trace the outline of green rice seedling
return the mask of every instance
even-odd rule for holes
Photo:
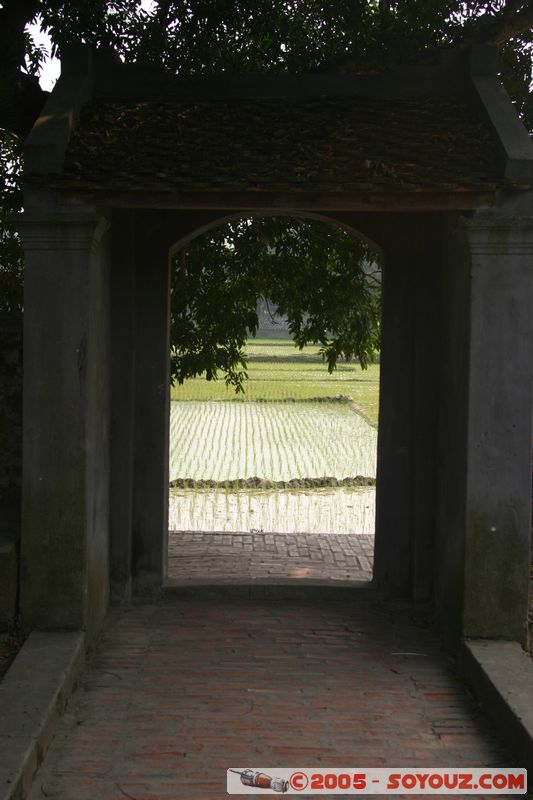
[[[171,476],[222,480],[259,474],[272,480],[321,476],[326,472],[340,478],[361,474],[372,475],[375,471],[376,432],[348,408],[340,404],[333,404],[334,408],[328,408],[329,404],[253,403],[247,404],[246,413],[242,404],[213,403],[190,405],[191,416],[183,414],[183,403],[173,404],[172,413],[174,417],[181,415],[182,420],[174,419],[172,429],[178,440],[172,443],[170,458]],[[176,464],[183,465],[190,458],[196,459],[188,473],[175,476]],[[189,433],[181,435],[174,432],[185,426]],[[194,412],[203,418],[194,424]],[[333,418],[334,428],[329,424]]]
[[[237,493],[230,497],[231,487],[226,483],[231,479],[256,475],[274,480],[334,475],[339,479],[360,474],[371,475],[375,467],[375,431],[355,413],[351,405],[340,403],[271,403],[210,401],[206,403],[181,401],[172,403],[170,426],[172,439],[169,453],[171,477],[192,477],[198,479],[224,481],[225,508],[205,498],[210,493],[198,492],[181,507],[179,524],[189,526],[184,518],[194,516],[196,525],[207,525],[215,519],[228,519],[228,525],[243,525],[241,496]],[[282,510],[279,493],[274,493],[275,503],[263,496],[255,498],[256,506],[268,514],[266,526],[273,530],[287,522],[279,517],[291,515],[313,529],[320,525],[327,530],[334,530],[342,516],[325,496],[314,501],[305,500],[302,494],[292,495]],[[372,511],[368,505],[360,508],[356,525],[365,529],[372,528]],[[345,527],[350,528],[349,516],[355,517],[350,509]],[[171,499],[174,517],[177,502]]]

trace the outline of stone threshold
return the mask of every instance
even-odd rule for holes
[[[189,583],[174,581],[169,581],[163,585],[163,596],[169,599],[220,600],[248,600],[313,601],[354,602],[354,593],[365,592],[365,596],[378,595],[370,581],[359,581],[343,582],[339,581],[307,582],[300,580],[289,580],[275,581],[266,579],[264,583],[260,580],[225,583],[218,583],[211,581]]]
[[[529,776],[533,775],[533,662],[518,642],[510,641],[471,639],[464,642],[459,664],[460,671],[477,698],[494,721],[505,739],[510,750],[515,753],[520,762],[518,766],[526,768]],[[528,784],[531,789],[531,777]]]
[[[76,685],[85,661],[85,638],[83,633],[77,632],[54,633],[32,632],[13,661],[0,686],[0,800],[24,800],[30,791],[33,781],[54,736],[58,722]]]

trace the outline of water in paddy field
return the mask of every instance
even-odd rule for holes
[[[176,401],[171,404],[170,425],[170,479],[187,478],[220,482],[255,477],[276,481],[310,478],[333,477],[340,479],[359,476],[376,477],[377,432],[346,402],[280,402]],[[176,531],[244,531],[367,534],[374,534],[375,488],[275,489],[270,491],[246,489],[229,491],[220,486],[213,489],[171,489],[169,500],[169,529]]]
[[[226,492],[221,488],[210,490],[171,490],[169,508],[169,529],[176,531],[264,532],[293,533],[329,533],[359,535],[374,535],[375,489],[366,487],[352,489],[336,488],[332,489],[253,491]]]

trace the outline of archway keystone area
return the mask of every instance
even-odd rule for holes
[[[378,456],[375,583],[389,595],[433,602],[448,643],[456,645],[464,637],[500,637],[525,642],[530,548],[533,303],[533,147],[496,75],[491,48],[448,53],[441,66],[403,68],[390,75],[253,76],[187,79],[116,61],[112,53],[78,47],[64,60],[62,75],[26,142],[23,238],[26,260],[24,355],[24,476],[22,554],[22,611],[27,627],[97,630],[110,601],[159,594],[164,573],[167,489],[169,252],[175,245],[233,214],[306,212],[340,223],[376,243],[384,254],[382,367]]]

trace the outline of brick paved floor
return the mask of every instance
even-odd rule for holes
[[[132,800],[221,800],[225,796],[225,775],[227,766],[499,766],[512,764],[490,726],[455,675],[452,662],[442,653],[435,634],[417,625],[404,605],[378,603],[369,590],[355,590],[351,605],[324,603],[170,601],[166,604],[115,610],[108,619],[102,638],[36,780],[30,800]]]
[[[370,581],[372,576],[374,537],[365,535],[324,534],[252,533],[222,533],[170,532],[169,537],[168,566],[168,582],[184,584],[204,582],[215,583],[237,583],[255,581],[336,582]]]

